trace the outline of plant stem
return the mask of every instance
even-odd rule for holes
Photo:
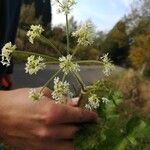
[[[63,76],[62,81],[63,83],[66,77],[66,74],[64,72]]]
[[[85,91],[85,85],[82,79],[78,73],[74,72],[72,72],[75,77],[78,81],[81,86],[82,91]]]
[[[41,93],[43,91],[46,86],[47,88],[47,86],[51,81],[52,80],[56,77],[55,76],[63,69],[60,69],[50,78],[49,79],[44,85],[40,91]]]
[[[67,56],[69,54],[70,48],[69,33],[70,35],[69,27],[68,14],[66,14],[66,29],[67,43]]]

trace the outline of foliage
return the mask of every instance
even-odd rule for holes
[[[35,16],[35,9],[34,4],[28,5],[30,4],[24,4],[22,7],[20,17],[20,27],[24,29],[28,29],[31,24],[39,24],[40,22],[40,20],[36,19]],[[28,14],[30,11],[30,15]]]
[[[127,57],[129,45],[128,38],[128,36],[126,32],[126,26],[125,22],[119,21],[114,27],[108,34],[106,38],[102,44],[101,49],[102,47],[102,52],[104,53],[108,52],[110,55],[110,56],[114,63],[121,65],[121,64],[125,63]]]
[[[108,91],[106,90],[111,89],[113,90],[109,93],[109,98],[110,102],[106,104],[101,104],[97,111],[100,117],[98,124],[94,125],[86,125],[82,126],[80,133],[77,136],[76,141],[75,139],[76,145],[76,150],[147,150],[149,149],[150,139],[150,119],[148,114],[146,115],[142,115],[141,110],[141,106],[139,106],[139,111],[136,111],[132,104],[131,109],[126,108],[130,106],[133,100],[132,94],[127,97],[125,96],[127,95],[121,95],[126,93],[125,89],[121,89],[122,92],[118,91],[112,84],[109,80],[105,81],[103,79],[103,81],[95,83],[97,85],[99,93],[101,96],[105,96],[105,95]],[[129,72],[130,73],[130,77],[125,75],[125,78],[123,83],[118,82],[123,85],[118,85],[120,86],[124,86],[125,83],[126,85],[128,81],[132,80],[130,84],[131,88],[128,88],[128,93],[131,93],[133,88],[134,90],[139,87],[136,85],[131,85],[133,80],[133,78],[139,83],[138,79],[134,78],[133,73]],[[127,105],[125,104],[127,100],[127,98],[129,102]],[[105,83],[103,82],[107,82],[107,84]],[[136,98],[135,96],[134,101]],[[117,81],[112,81],[115,82]]]
[[[76,51],[76,55],[75,55],[78,59],[85,60],[89,60],[87,59],[91,60],[95,60],[96,59],[97,60],[98,59],[99,51],[98,49],[97,49],[89,46],[87,47],[78,46],[73,50]]]
[[[150,36],[148,35],[139,35],[141,36],[137,36],[135,39],[135,42],[133,46],[132,46],[130,51],[129,58],[132,63],[132,65],[136,68],[140,68],[145,64],[149,63],[150,61],[150,48],[149,50],[150,42]]]

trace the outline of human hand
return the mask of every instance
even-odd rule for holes
[[[7,144],[14,148],[18,150],[74,150],[73,139],[76,133],[79,129],[80,124],[90,122],[92,123],[97,121],[97,116],[94,112],[90,112],[77,107],[74,107],[70,105],[55,104],[50,98],[51,96],[51,91],[45,87],[44,94],[45,95],[39,102],[34,102],[28,98],[29,88],[23,88],[25,89],[11,90],[13,91],[0,92],[0,135]]]

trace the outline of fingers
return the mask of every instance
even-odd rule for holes
[[[43,94],[45,94],[43,95],[49,98],[52,99],[52,94],[51,96],[52,91],[53,90],[51,90],[47,87],[43,87],[45,88],[42,87],[38,87],[40,88],[35,88],[39,91],[40,91],[42,90]],[[43,88],[43,91],[42,89],[42,88]]]
[[[74,123],[84,123],[84,122],[88,123],[93,122],[97,122],[97,114],[94,112],[88,111],[77,107],[67,106],[69,105],[54,104],[53,102],[53,105],[51,100],[51,105],[50,105],[46,107],[50,110],[47,111],[46,118],[45,117],[47,124],[57,124]]]
[[[48,141],[41,142],[39,141],[38,143],[34,143],[36,144],[33,148],[32,146],[32,150],[74,150],[74,145],[72,140],[60,140],[52,141],[54,140],[50,140]]]
[[[67,104],[74,107],[77,107],[78,105],[79,98],[77,97],[75,98],[70,99],[70,97],[67,101]]]
[[[76,134],[78,130],[79,132],[79,127],[78,127],[74,125],[54,125],[56,126],[42,127],[41,129],[37,129],[39,130],[35,132],[35,134],[38,140],[39,139],[40,141],[51,140],[49,139],[53,140],[51,139],[56,140],[69,140],[74,139],[74,138]]]

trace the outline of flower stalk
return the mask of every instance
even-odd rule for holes
[[[68,14],[64,15],[66,16],[66,29],[67,43],[67,55],[69,55],[70,51],[70,43],[69,36],[70,32],[69,29],[69,25]]]

